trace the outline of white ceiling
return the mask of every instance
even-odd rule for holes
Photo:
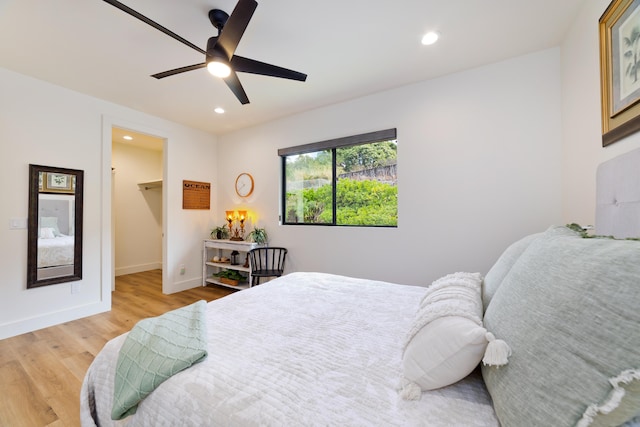
[[[124,129],[113,127],[112,130],[112,142],[130,145],[149,150],[158,151],[163,151],[163,139],[158,138],[153,136]],[[132,138],[127,140],[125,136]]]
[[[296,113],[494,62],[558,45],[585,0],[408,0],[392,1],[370,0],[261,0],[236,52],[240,55],[309,74],[306,83],[241,73],[239,77],[252,103],[242,106],[224,83],[201,69],[158,80],[151,78],[152,74],[204,61],[202,55],[101,0],[0,0],[0,66],[106,100],[215,134],[221,134]],[[231,13],[237,0],[120,0],[125,4],[204,49],[208,38],[217,33],[206,16],[210,9],[219,8]],[[441,32],[441,41],[433,46],[422,46],[419,39],[428,29]],[[214,114],[213,109],[219,105],[227,111],[224,115]]]

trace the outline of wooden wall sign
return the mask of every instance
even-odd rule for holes
[[[211,183],[183,180],[183,209],[210,209],[210,193]]]

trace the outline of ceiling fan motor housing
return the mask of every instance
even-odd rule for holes
[[[227,21],[229,17],[227,13],[219,9],[213,9],[209,11],[208,16],[210,21],[214,27],[218,29],[219,35]]]
[[[207,44],[205,60],[207,64],[208,63],[217,58],[223,60],[228,63],[229,61],[222,49],[217,45],[218,37],[214,36],[208,39]]]

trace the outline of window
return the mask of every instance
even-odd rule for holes
[[[396,129],[380,131],[277,150],[282,159],[282,224],[397,227],[397,152]]]

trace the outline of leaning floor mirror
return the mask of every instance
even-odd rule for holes
[[[36,165],[30,164],[29,169],[29,197],[28,230],[27,289],[60,283],[80,280],[82,276],[82,235],[83,213],[83,170],[78,170]]]

